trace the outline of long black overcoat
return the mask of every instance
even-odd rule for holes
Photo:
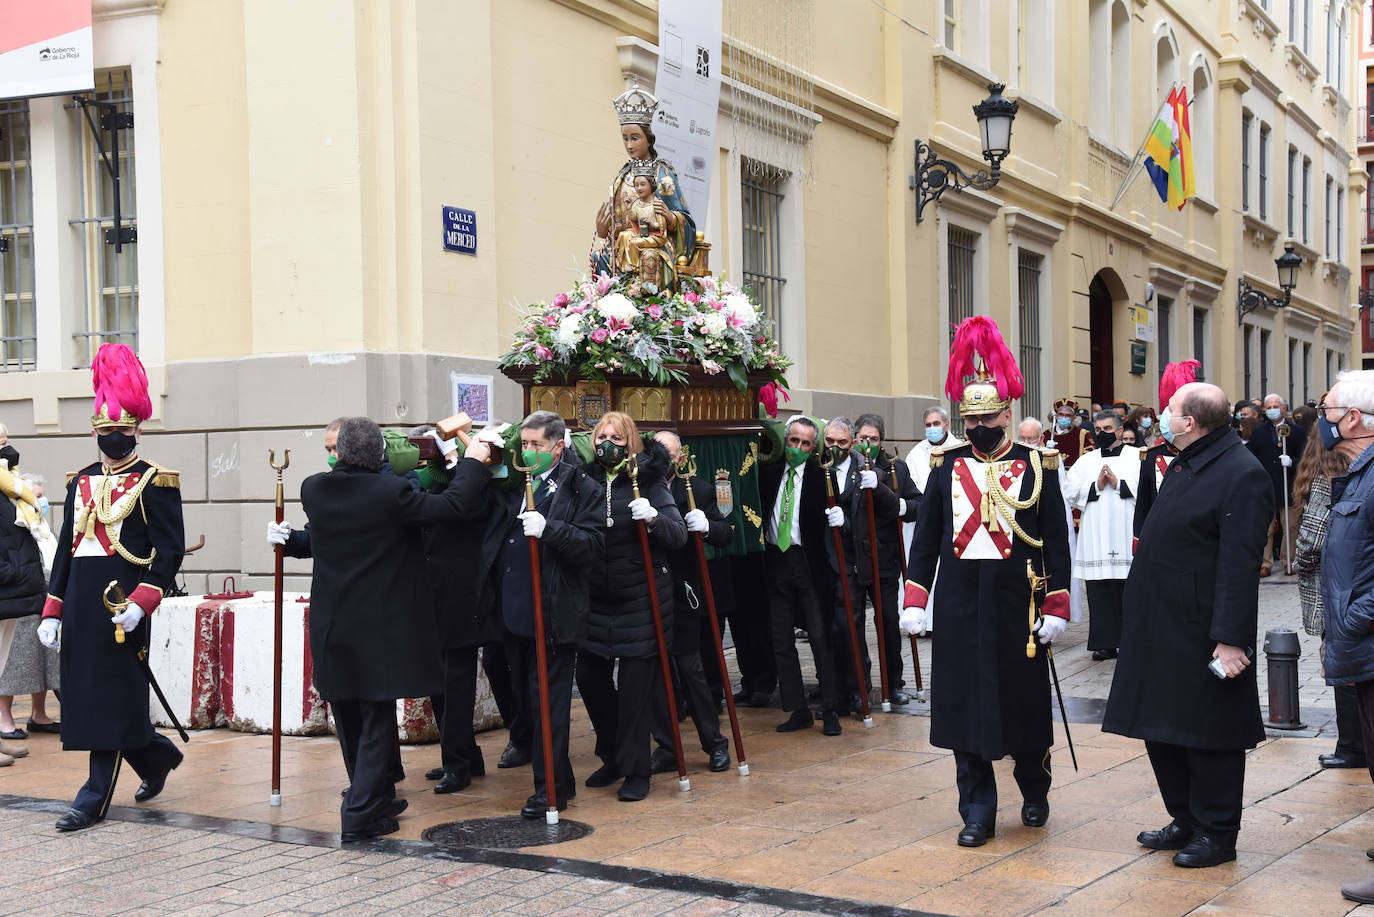
[[[324,700],[348,699],[389,700],[442,693],[442,667],[433,589],[421,529],[457,518],[458,507],[451,488],[443,494],[417,493],[406,479],[340,464],[333,471],[314,474],[302,483],[301,500],[310,524],[310,549],[314,558],[309,633],[316,686]]]
[[[699,651],[702,616],[707,613],[707,601],[695,544],[696,535],[689,532],[687,541],[682,547],[669,552],[669,561],[674,581],[674,605],[671,643],[674,655],[688,655]],[[704,479],[693,477],[691,483],[695,507],[704,513],[708,521],[708,530],[703,537],[704,543],[717,548],[728,547],[733,539],[733,528],[720,511],[714,487]],[[687,481],[679,474],[670,481],[670,491],[681,515],[685,518],[691,508],[687,498]]]
[[[1230,428],[1221,428],[1185,448],[1171,464],[1141,532],[1124,595],[1122,641],[1102,730],[1141,739],[1207,749],[1251,748],[1264,738],[1257,695],[1256,662],[1238,677],[1220,681],[1207,669],[1217,643],[1253,648],[1256,644],[1259,571],[1264,539],[1274,511],[1274,493],[1266,471]]]
[[[932,642],[931,744],[996,759],[1011,753],[1040,753],[1053,744],[1050,686],[1045,651],[1037,642],[1035,656],[1028,658],[1030,586],[1027,576],[1027,561],[1048,574],[1050,599],[1067,610],[1064,590],[1069,587],[1071,566],[1063,501],[1056,467],[1042,467],[1042,453],[1012,442],[996,459],[998,463],[1026,462],[1020,488],[1013,496],[1024,502],[1034,493],[1034,467],[1041,467],[1039,501],[1015,514],[1015,522],[1027,535],[1044,543],[1038,548],[1013,535],[1010,555],[1001,560],[964,560],[955,553],[951,489],[964,486],[951,477],[961,460],[974,457],[973,447],[966,443],[942,453],[928,480],[913,538],[907,580],[928,591],[938,563],[939,637]]]

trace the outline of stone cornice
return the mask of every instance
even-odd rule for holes
[[[93,22],[146,14],[159,15],[165,6],[167,0],[92,0],[92,14]]]

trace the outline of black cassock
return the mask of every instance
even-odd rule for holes
[[[72,476],[68,485],[62,526],[54,559],[45,617],[60,614],[62,622],[60,660],[62,695],[62,743],[66,750],[108,751],[141,748],[153,741],[155,733],[149,718],[149,686],[137,656],[149,643],[149,619],[145,617],[121,644],[115,642],[111,613],[101,599],[107,584],[117,580],[125,595],[151,615],[178,572],[185,548],[178,475],[137,458],[110,471],[108,499],[115,516],[127,511],[123,519],[106,526],[97,520],[95,508],[107,469],[98,461]]]
[[[1067,619],[1070,563],[1065,512],[1057,472],[1057,453],[1044,454],[1014,442],[995,455],[999,474],[1020,475],[1001,479],[1012,498],[1024,503],[1034,494],[1037,467],[1041,486],[1036,503],[1014,513],[1016,526],[1044,546],[1034,548],[1001,520],[998,535],[981,522],[981,499],[985,481],[984,466],[967,443],[935,454],[913,537],[908,570],[908,588],[929,590],[938,559],[939,637],[932,641],[931,744],[996,759],[1011,753],[1042,752],[1053,743],[1050,689],[1045,648],[1037,642],[1035,656],[1027,658],[1030,592],[1026,561],[1049,577],[1046,607],[1060,609]]]
[[[1217,643],[1253,648],[1256,642],[1259,569],[1266,530],[1274,512],[1274,495],[1267,473],[1231,430],[1222,428],[1193,444],[1172,462],[1140,532],[1137,550],[1125,588],[1122,641],[1102,730],[1142,739],[1196,748],[1236,749],[1253,747],[1264,738],[1257,697],[1256,666],[1254,662],[1237,677],[1219,681],[1207,668]]]

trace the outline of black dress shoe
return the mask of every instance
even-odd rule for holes
[[[1368,765],[1363,757],[1351,757],[1338,753],[1322,754],[1317,757],[1321,767],[1330,769],[1347,768],[1364,768]]]
[[[747,705],[754,708],[765,708],[770,706],[771,698],[771,694],[762,692],[754,692],[747,698]]]
[[[1204,834],[1195,837],[1173,857],[1174,865],[1187,868],[1202,868],[1216,866],[1236,859],[1236,851],[1234,846],[1222,847]]]
[[[717,749],[710,754],[708,767],[711,772],[723,772],[729,768],[731,761],[728,747]]]
[[[1115,649],[1107,649],[1105,650],[1096,650],[1092,652],[1091,657],[1094,661],[1103,661],[1117,658],[1119,652]]]
[[[462,791],[471,784],[471,776],[453,771],[446,771],[434,788],[435,794],[448,794]]]
[[[650,774],[658,774],[677,771],[676,756],[674,752],[668,752],[661,748],[655,750],[651,756],[650,769]]]
[[[440,780],[446,773],[445,769],[441,766],[429,769],[424,775],[426,780]]]
[[[787,720],[776,727],[776,731],[782,733],[793,732],[811,728],[814,722],[814,718],[808,708],[794,711]]]
[[[990,838],[995,837],[995,829],[989,828],[980,823],[975,822],[966,824],[957,837],[958,846],[975,847],[983,846]]]
[[[341,840],[346,842],[364,840],[373,838],[393,833],[399,830],[399,824],[394,817],[384,816],[359,829],[343,831],[341,835]]]
[[[1034,804],[1030,803],[1024,803],[1021,812],[1021,820],[1026,827],[1042,827],[1046,824],[1049,814],[1049,807],[1047,803]]]
[[[621,776],[613,764],[604,764],[585,780],[585,785],[590,788],[606,787],[619,780]]]
[[[545,796],[534,795],[528,798],[520,813],[522,817],[529,819],[535,819],[544,817],[548,808],[548,802]],[[560,793],[557,798],[556,810],[560,812],[565,811],[568,806],[568,800]]]
[[[824,711],[822,715],[822,734],[826,736],[837,736],[841,734],[842,730],[837,714],[833,711]]]
[[[142,803],[151,800],[160,794],[171,771],[177,768],[183,759],[179,757],[176,763],[162,773],[160,777],[142,781],[134,796],[136,802]]]
[[[901,706],[910,705],[911,697],[908,693],[903,690],[899,689],[893,692],[890,698],[890,702],[894,705]]]
[[[408,800],[403,798],[392,800],[387,810],[387,817],[395,818],[405,811],[408,807]]]
[[[1170,824],[1159,830],[1142,832],[1137,837],[1137,842],[1142,846],[1158,850],[1183,850],[1193,838],[1193,831],[1174,822]]]
[[[648,796],[650,785],[649,777],[632,777],[626,777],[616,796],[621,801],[629,802],[640,801]]]
[[[498,762],[498,768],[513,768],[525,766],[531,762],[531,752],[527,749],[521,749],[512,743],[505,748]]]
[[[67,832],[79,830],[95,825],[101,820],[94,816],[73,808],[60,818],[56,823],[57,830]]]

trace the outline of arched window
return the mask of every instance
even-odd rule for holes
[[[1213,91],[1211,74],[1206,61],[1199,55],[1193,62],[1191,94],[1191,106],[1189,112],[1190,133],[1196,179],[1196,193],[1204,198],[1212,198],[1213,164],[1212,126],[1213,122]]]
[[[1112,140],[1123,149],[1131,148],[1131,109],[1130,104],[1131,70],[1130,12],[1124,0],[1115,0],[1111,12],[1111,67],[1112,71],[1110,101],[1111,131]]]

